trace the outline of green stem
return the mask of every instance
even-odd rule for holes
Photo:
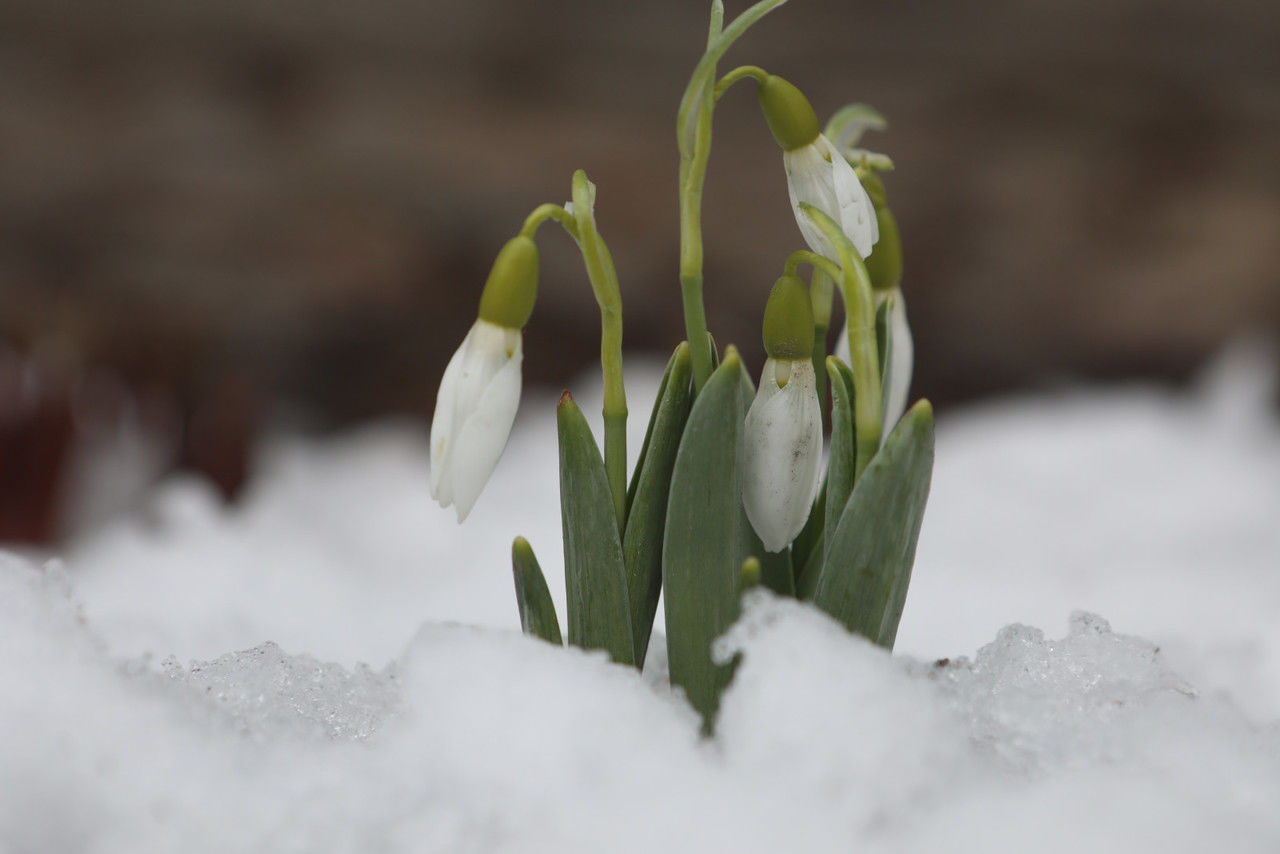
[[[573,216],[576,227],[575,237],[580,248],[589,279],[601,312],[601,360],[604,388],[604,461],[619,530],[624,529],[627,485],[626,472],[626,421],[628,413],[623,376],[621,349],[622,339],[622,308],[619,282],[611,255],[596,227],[594,217],[594,189],[583,170],[574,172],[572,184]]]
[[[808,264],[816,273],[820,271],[834,281],[839,281],[841,277],[841,268],[824,256],[807,250],[796,250],[789,255],[784,266],[784,275],[796,275],[797,268],[802,264]],[[829,319],[829,308],[827,318]]]
[[[553,203],[544,203],[536,208],[526,218],[520,233],[524,236],[534,238],[537,230],[544,222],[554,219],[576,240],[577,236],[576,223],[572,215],[561,206]]]
[[[842,275],[837,279],[846,307],[850,352],[855,389],[855,430],[857,449],[855,468],[855,483],[879,449],[883,417],[879,361],[875,331],[875,310],[870,277],[863,260],[838,224],[825,213],[806,203],[801,203],[800,208],[824,234],[839,256]]]
[[[826,344],[833,300],[833,279],[820,267],[815,265],[811,276],[810,293],[814,316],[814,347],[812,358],[821,408],[825,414],[827,405],[826,358]]]
[[[703,299],[703,253],[701,223],[701,200],[711,142],[711,121],[715,98],[716,64],[732,44],[751,26],[786,0],[760,0],[722,29],[724,7],[719,3],[713,4],[707,48],[695,69],[685,90],[677,118],[677,140],[681,157],[679,185],[681,242],[680,273],[686,332],[691,351],[695,388],[699,391],[711,375],[713,359]]]
[[[711,99],[704,96],[696,121],[690,155],[682,159],[680,173],[680,280],[686,332],[691,351],[695,388],[699,392],[713,371],[713,357],[708,333],[703,295],[703,250],[701,220],[701,200],[710,150],[711,128]]]
[[[763,83],[768,76],[767,72],[758,66],[744,65],[736,68],[724,75],[715,86],[714,93],[715,100],[719,101],[730,87],[740,80],[749,78],[754,79],[759,83]]]

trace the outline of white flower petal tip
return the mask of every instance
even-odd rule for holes
[[[907,320],[905,301],[900,289],[894,288],[886,297],[886,329],[887,335],[885,361],[883,368],[883,419],[882,444],[901,418],[906,408],[913,371],[914,355],[913,337]]]
[[[821,133],[812,144],[783,153],[792,208],[802,235],[810,249],[839,264],[839,255],[826,237],[800,208],[800,203],[807,203],[825,213],[837,222],[863,258],[868,257],[879,238],[878,224],[873,204],[851,165]]]
[[[467,517],[496,466],[508,439],[518,406],[521,389],[522,340],[520,331],[478,319],[447,366],[439,388],[430,439],[430,493],[441,507],[454,506],[460,524]]]
[[[804,526],[818,487],[822,453],[822,419],[812,362],[807,359],[792,360],[785,385],[778,386],[779,364],[770,358],[762,371],[759,390],[746,416],[744,427],[743,501],[746,515],[767,551],[780,552],[792,542]]]

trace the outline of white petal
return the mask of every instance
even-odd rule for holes
[[[522,344],[520,332],[478,319],[448,365],[442,380],[431,430],[431,493],[442,506],[455,505],[460,521],[467,515],[496,464],[508,437],[519,401]]]
[[[447,365],[439,386],[430,432],[430,492],[433,498],[443,506],[448,506],[452,499],[451,478],[447,477],[448,451],[452,448],[454,433],[454,417],[457,406],[458,387],[466,345],[471,336],[469,334]]]
[[[743,501],[747,516],[766,549],[771,552],[781,552],[799,533],[805,523],[817,489],[822,453],[822,420],[812,365],[809,360],[794,360],[787,385],[779,389],[774,378],[775,361],[771,359],[766,362],[761,378],[761,388],[748,412],[744,426],[744,456]]]
[[[455,443],[450,463],[453,482],[453,501],[459,522],[465,520],[495,468],[508,440],[518,406],[521,389],[521,367],[522,355],[518,347],[516,352],[489,382],[475,409],[463,424]]]
[[[849,163],[821,134],[814,145],[820,150],[824,148],[830,157],[832,178],[838,213],[833,215],[862,257],[869,256],[879,236],[878,225],[872,201]]]
[[[882,442],[896,425],[906,408],[913,369],[914,349],[911,331],[908,324],[904,298],[900,289],[894,288],[886,298],[888,303],[886,324],[887,338],[886,354],[883,380],[884,412]]]
[[[836,222],[840,222],[839,210],[831,177],[830,164],[813,144],[783,153],[783,157],[788,181],[788,191],[793,213],[804,240],[811,250],[838,263],[835,251],[824,235],[799,208],[800,203],[808,203],[832,217]]]

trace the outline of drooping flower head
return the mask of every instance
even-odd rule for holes
[[[879,235],[877,223],[872,203],[850,164],[820,131],[816,115],[808,100],[794,85],[775,75],[767,75],[760,84],[758,91],[760,105],[774,137],[782,148],[791,206],[802,235],[811,250],[839,263],[834,247],[801,211],[799,205],[806,202],[822,211],[836,221],[863,257],[870,255]]]
[[[803,528],[818,487],[822,453],[822,418],[812,363],[813,341],[813,315],[807,287],[795,276],[782,276],[774,286],[765,312],[763,336],[768,357],[760,377],[759,388],[745,419],[743,497],[745,513],[767,551],[783,551]]]
[[[442,507],[454,505],[459,523],[466,518],[500,458],[515,418],[521,390],[522,330],[530,315],[536,298],[539,254],[532,239],[519,235],[500,250],[482,294],[477,320],[446,367],[437,396],[430,437],[430,493]]]

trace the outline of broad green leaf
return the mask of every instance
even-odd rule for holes
[[[643,666],[662,585],[662,545],[672,473],[680,441],[689,412],[692,398],[690,347],[682,341],[669,362],[653,410],[630,492],[630,507],[623,542],[623,555],[630,601],[630,610],[637,664]]]
[[[522,630],[527,635],[540,638],[557,645],[562,645],[562,637],[553,602],[544,576],[528,541],[522,537],[515,537],[512,548],[512,561],[516,595],[520,616]]]
[[[813,597],[815,603],[854,632],[892,649],[904,604],[930,484],[934,449],[933,414],[928,401],[920,401],[908,411],[856,484],[838,524]]]
[[[821,556],[825,520],[826,484],[827,477],[824,475],[820,488],[805,525],[792,545],[792,559],[796,575],[797,589],[802,572],[810,557],[815,551]]]
[[[564,545],[568,643],[589,649],[604,649],[618,663],[635,664],[635,655],[626,578],[618,527],[602,458],[585,419],[569,393],[565,392],[556,408],[559,438],[561,510]]]
[[[744,407],[741,360],[732,346],[694,401],[677,453],[672,478],[663,545],[663,587],[671,684],[681,687],[708,727],[717,709],[719,693],[731,680],[732,667],[713,664],[710,644],[729,627],[738,614],[740,579],[743,557],[739,554],[741,477],[739,462]]]
[[[824,550],[821,546],[812,550],[806,559],[805,563],[796,570],[796,597],[803,600],[812,600],[824,565]]]
[[[827,482],[827,497],[825,508],[824,532],[835,532],[853,487],[856,455],[854,412],[854,382],[851,369],[836,357],[828,357],[827,364],[832,393],[832,431],[828,461]],[[825,561],[830,553],[831,537],[824,537],[823,556]]]

